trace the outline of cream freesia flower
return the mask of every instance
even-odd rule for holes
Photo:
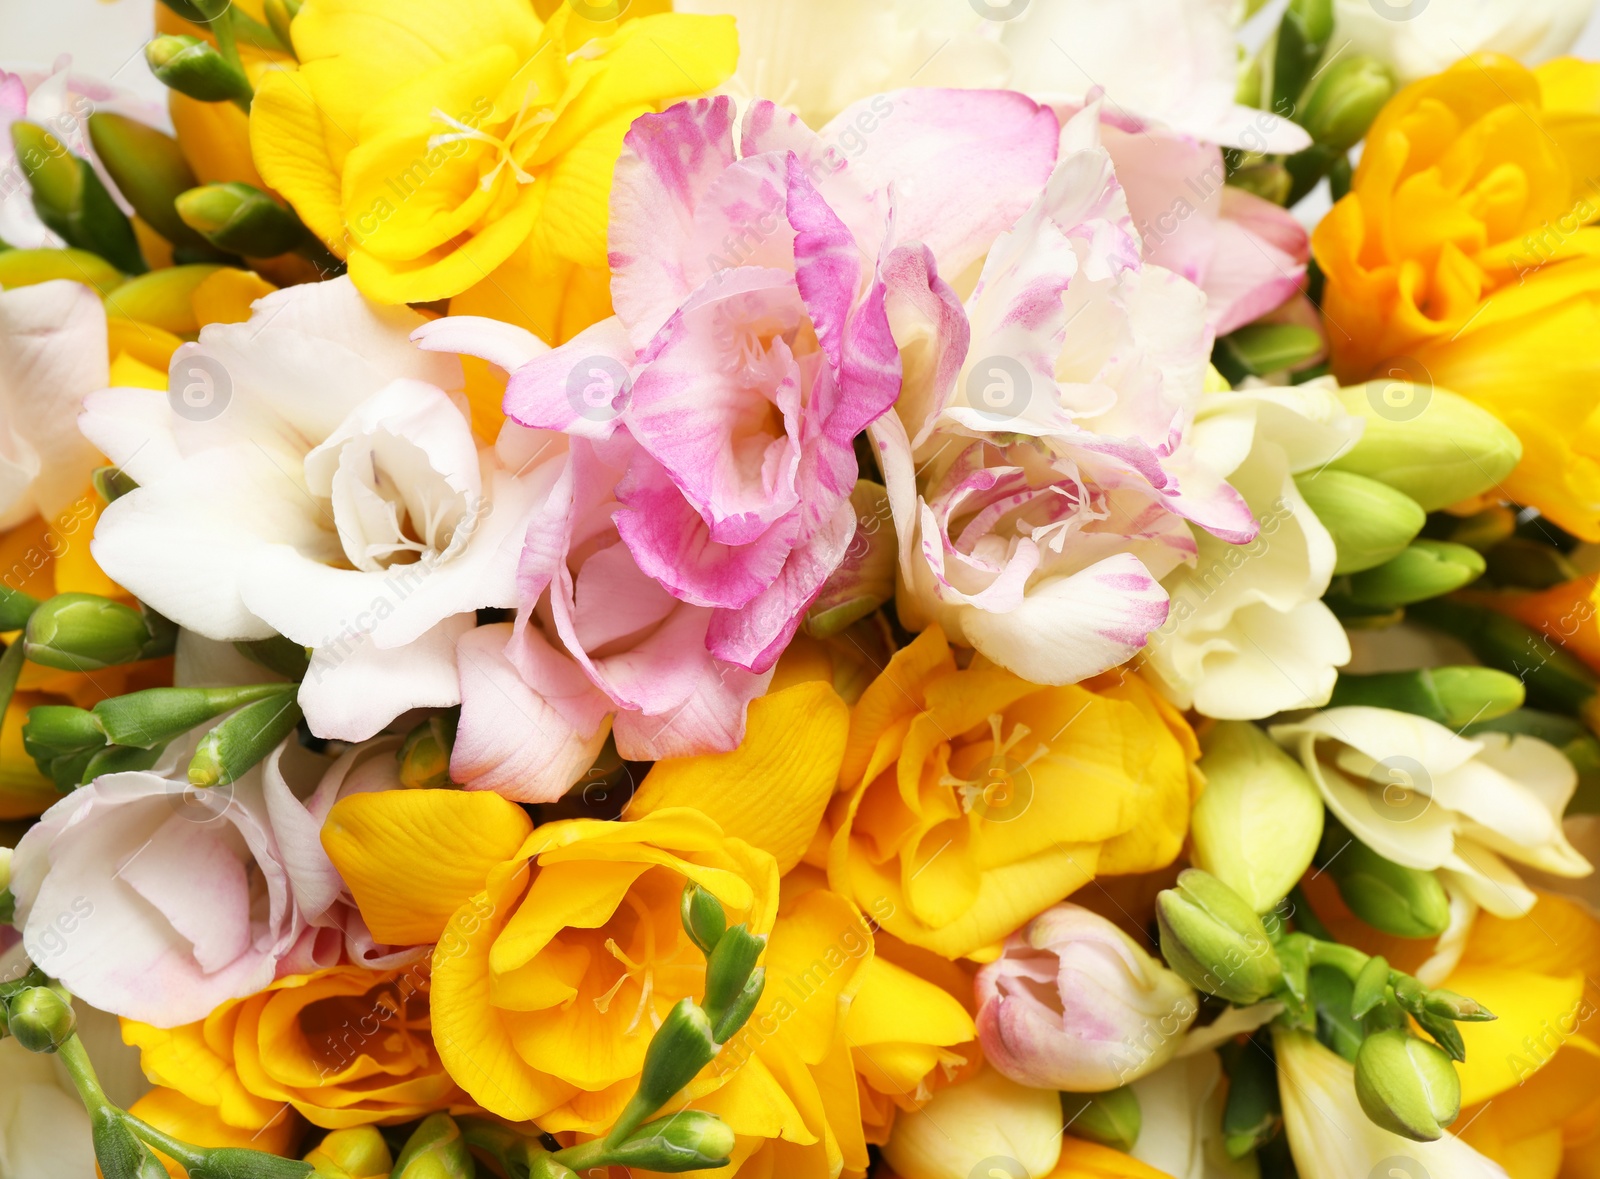
[[[1294,476],[1326,465],[1360,436],[1361,422],[1344,411],[1331,380],[1287,388],[1257,388],[1209,393],[1200,401],[1190,442],[1196,453],[1241,494],[1262,527],[1257,539],[1246,545],[1228,544],[1199,528],[1191,528],[1198,548],[1196,564],[1179,566],[1162,582],[1172,601],[1167,622],[1151,635],[1145,659],[1171,700],[1180,706],[1220,719],[1257,719],[1290,709],[1321,706],[1329,700],[1339,668],[1351,659],[1345,629],[1321,600],[1333,575],[1336,553],[1332,537],[1297,490]]]
[[[1347,54],[1368,54],[1388,64],[1402,85],[1445,69],[1459,59],[1480,52],[1502,53],[1534,66],[1569,50],[1595,9],[1595,0],[1439,0],[1335,0],[1334,11],[1339,43]]]
[[[1299,722],[1274,726],[1270,734],[1301,760],[1331,810],[1355,837],[1383,856],[1408,867],[1439,871],[1446,884],[1497,917],[1517,917],[1531,909],[1537,898],[1508,861],[1565,877],[1587,876],[1593,866],[1569,843],[1561,827],[1561,817],[1577,785],[1576,771],[1561,751],[1537,738],[1485,732],[1469,740],[1434,722],[1411,714],[1370,707],[1340,707],[1316,713]]]

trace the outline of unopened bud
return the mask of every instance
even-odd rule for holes
[[[686,886],[681,898],[681,918],[685,931],[703,954],[710,955],[726,930],[726,917],[724,909],[719,900],[711,893],[700,885],[691,882]]]
[[[1394,79],[1387,67],[1374,58],[1363,55],[1345,56],[1327,67],[1310,87],[1303,100],[1298,120],[1320,147],[1339,152],[1347,151],[1362,139],[1378,113],[1394,92]]]
[[[147,44],[145,52],[146,61],[155,77],[169,88],[201,102],[232,101],[248,109],[254,90],[242,69],[227,58],[209,42],[194,36],[177,34],[158,36]]]
[[[295,698],[296,685],[275,685],[276,691],[239,709],[203,737],[190,760],[187,778],[193,786],[204,788],[232,783],[267,756],[298,724],[303,714]]]
[[[18,630],[25,626],[29,617],[40,604],[40,600],[19,590],[15,590],[8,587],[0,587],[0,632]]]
[[[196,178],[175,138],[138,121],[119,114],[101,111],[90,115],[86,123],[97,156],[123,196],[146,223],[175,247],[211,252],[211,247],[181,220],[176,211],[175,198],[196,185]],[[130,317],[143,320],[142,316],[130,311]]]
[[[22,728],[23,749],[35,762],[41,772],[51,778],[64,794],[79,785],[92,758],[107,747],[108,740],[98,718],[90,711],[63,705],[41,705],[30,709]]]
[[[1401,379],[1380,378],[1364,385],[1341,389],[1338,395],[1347,412],[1365,419],[1365,428],[1357,444],[1330,464],[1330,470],[1362,475],[1380,481],[1413,499],[1426,512],[1436,511],[1487,492],[1503,481],[1521,459],[1523,449],[1517,436],[1497,418],[1466,399],[1446,390]]]
[[[839,567],[830,575],[806,613],[805,626],[807,633],[817,638],[832,638],[894,597],[898,551],[887,492],[883,485],[861,478],[852,490],[851,498],[857,521],[855,535]]]
[[[767,937],[751,934],[746,926],[741,924],[725,932],[708,958],[703,1006],[717,1043],[725,1042],[737,1028],[725,1026],[728,1013],[736,1007],[744,1007],[740,1002],[756,969],[756,964],[767,943]]]
[[[450,760],[456,733],[458,713],[435,714],[411,731],[397,752],[399,764],[399,779],[402,787],[410,789],[441,789],[454,785],[450,776]]]
[[[1335,574],[1349,574],[1371,569],[1398,556],[1416,536],[1426,521],[1426,513],[1415,500],[1380,481],[1346,471],[1329,468],[1296,478],[1296,486],[1316,516],[1333,537],[1337,552]]]
[[[1303,768],[1253,723],[1225,720],[1214,725],[1205,738],[1205,753],[1199,764],[1207,785],[1193,809],[1191,824],[1195,864],[1237,892],[1258,913],[1268,911],[1289,892],[1311,862],[1322,835],[1324,806],[1319,792]]]
[[[93,594],[67,593],[50,598],[31,614],[25,633],[26,657],[32,663],[67,671],[84,672],[170,655],[175,647],[177,628],[162,617]]]
[[[1276,31],[1273,47],[1273,96],[1275,109],[1294,109],[1325,50],[1334,28],[1333,0],[1291,0]]]
[[[6,1001],[10,1033],[23,1048],[36,1053],[54,1053],[75,1033],[76,1017],[69,1003],[49,986],[35,986],[13,995]]]
[[[220,1147],[205,1151],[204,1162],[188,1168],[188,1179],[309,1179],[315,1172],[311,1164],[261,1151],[232,1147]],[[449,1172],[438,1172],[438,1179],[454,1179]],[[422,1172],[426,1179],[434,1179],[434,1172]],[[464,1172],[466,1179],[471,1179],[472,1171]]]
[[[638,1088],[606,1139],[612,1145],[624,1140],[648,1118],[668,1102],[714,1059],[720,1047],[713,1036],[711,1024],[705,1012],[689,998],[683,998],[671,1011],[655,1033],[647,1049]]]
[[[1142,1125],[1142,1113],[1137,1095],[1131,1087],[1124,1086],[1107,1092],[1087,1094],[1063,1093],[1063,1108],[1067,1134],[1114,1148],[1125,1153],[1131,1151],[1139,1136]]]
[[[472,1179],[475,1173],[474,1163],[458,1125],[447,1113],[439,1112],[428,1116],[412,1134],[395,1163],[392,1173],[395,1179]]]
[[[1452,592],[1476,580],[1485,572],[1485,558],[1471,547],[1436,540],[1418,539],[1390,561],[1352,576],[1347,592],[1349,598],[1359,605],[1376,609],[1407,605]]]
[[[254,257],[274,257],[294,250],[307,242],[307,231],[297,217],[260,190],[242,182],[227,182],[207,185],[189,190],[177,199],[176,207],[182,220],[213,245],[228,252]]]
[[[1198,989],[1240,1005],[1249,1005],[1269,996],[1282,980],[1282,969],[1262,922],[1247,901],[1217,878],[1201,870],[1189,869],[1179,875],[1176,887],[1160,892],[1156,906],[1162,953],[1173,970]]]
[[[1311,361],[1326,349],[1322,335],[1313,328],[1296,324],[1258,324],[1241,327],[1218,341],[1215,361],[1230,381],[1237,383],[1248,376],[1263,376],[1297,368]]]
[[[1293,188],[1294,180],[1284,164],[1274,161],[1246,165],[1228,177],[1227,183],[1280,206],[1287,202]]]
[[[1367,1036],[1358,1053],[1355,1069],[1356,1092],[1362,1108],[1374,1123],[1392,1132],[1417,1141],[1432,1141],[1440,1138],[1459,1113],[1461,1093],[1459,1077],[1449,1056],[1437,1047],[1396,1028]]]
[[[20,120],[10,124],[14,150],[30,185],[33,206],[41,221],[71,246],[99,256],[122,272],[134,275],[147,270],[131,223],[87,161],[72,155],[61,141],[40,126]]]
[[[169,1173],[164,1165],[136,1135],[128,1124],[128,1114],[109,1105],[102,1105],[90,1112],[91,1139],[98,1169],[104,1179],[167,1179]]]
[[[1517,677],[1495,669],[1473,666],[1427,668],[1401,672],[1362,674],[1340,673],[1328,707],[1369,706],[1410,713],[1457,730],[1471,723],[1495,719],[1522,707],[1526,689]]]
[[[1450,914],[1448,895],[1434,872],[1407,867],[1384,858],[1336,824],[1331,824],[1324,837],[1321,854],[1326,873],[1332,877],[1344,902],[1358,918],[1384,933],[1406,938],[1436,938],[1449,926]]]
[[[701,1111],[685,1111],[644,1125],[622,1142],[605,1149],[606,1161],[611,1165],[664,1173],[720,1168],[727,1165],[735,1144],[735,1136],[731,1128],[716,1115]]]
[[[362,1126],[332,1131],[304,1158],[313,1165],[315,1174],[328,1176],[332,1179],[387,1179],[393,1167],[392,1155],[381,1133],[373,1126]]]
[[[1422,1004],[1424,1012],[1435,1017],[1455,1022],[1487,1022],[1497,1018],[1490,1010],[1474,999],[1445,989],[1429,989],[1423,997]]]

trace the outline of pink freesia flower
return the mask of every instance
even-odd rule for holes
[[[196,791],[170,772],[111,773],[77,790],[52,807],[17,845],[11,868],[17,918],[29,958],[95,1007],[166,1028],[202,1019],[223,1001],[257,992],[277,977],[320,969],[347,959],[379,970],[406,960],[413,951],[377,947],[320,843],[321,824],[339,797],[396,786],[395,738],[352,749],[323,772],[324,761],[303,752],[291,739],[233,786]],[[303,800],[289,784],[309,774],[317,784]]]
[[[1117,1088],[1156,1070],[1171,1059],[1198,1009],[1193,989],[1114,924],[1089,910],[1073,904],[1061,904],[1043,913],[1007,939],[1000,957],[980,970],[975,980],[978,1034],[987,1060],[1008,1078],[1032,1087],[1090,1093]]]
[[[989,249],[975,289],[964,305],[931,268],[916,300],[890,301],[898,338],[925,340],[917,387],[908,385],[896,411],[873,426],[901,545],[900,615],[912,630],[937,621],[949,635],[1034,683],[1071,683],[1126,661],[1165,619],[1169,601],[1158,581],[1197,550],[1189,523],[1237,544],[1253,539],[1258,527],[1240,495],[1195,463],[1186,441],[1212,346],[1204,294],[1188,280],[1144,261],[1123,190],[1098,136],[1097,111],[1088,109],[1068,124],[1062,160],[1033,205]],[[940,272],[953,269],[935,255]]]

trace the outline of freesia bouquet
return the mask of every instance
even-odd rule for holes
[[[1600,617],[1600,66],[1568,56],[1591,0],[881,0],[162,0],[142,59],[169,94],[167,111],[57,64],[0,72],[0,704],[0,1179],[535,1179],[697,1173],[732,1179],[1582,1179],[1600,1175]]]

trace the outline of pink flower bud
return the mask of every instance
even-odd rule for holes
[[[976,1022],[984,1053],[995,1069],[1025,1086],[1094,1093],[1120,1087],[1157,1069],[1172,1057],[1183,1033],[1197,1013],[1196,997],[1190,986],[1109,921],[1078,905],[1061,904],[1043,913],[1007,939],[1001,957],[983,968],[974,980],[979,1008]]]

